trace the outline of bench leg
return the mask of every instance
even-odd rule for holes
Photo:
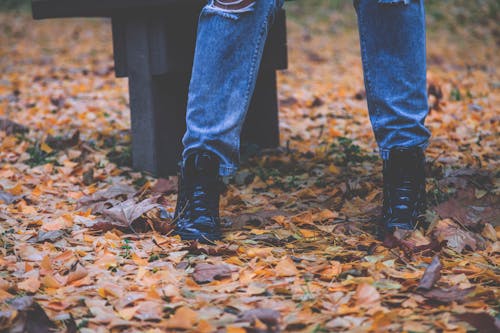
[[[164,176],[175,175],[178,170],[178,161],[180,160],[182,152],[182,138],[186,129],[186,124],[185,119],[189,86],[190,73],[172,73],[155,77],[155,94],[158,104],[162,106],[161,112],[157,113],[157,147],[157,156],[158,176]]]
[[[159,176],[175,175],[177,171],[177,163],[180,157],[182,149],[181,139],[185,129],[185,114],[190,73],[171,73],[163,75],[151,75],[150,48],[148,40],[148,24],[142,18],[135,21],[131,20],[125,24],[126,36],[126,56],[129,84],[132,136],[132,150],[133,168],[140,171],[144,171]]]
[[[163,176],[177,174],[177,164],[182,152],[182,139],[185,129],[185,116],[190,73],[170,73],[159,75],[151,74],[159,71],[151,60],[157,59],[151,46],[151,31],[150,22],[144,18],[128,19],[124,21],[113,19],[113,31],[115,46],[115,59],[118,54],[117,69],[117,76],[129,76],[129,84],[132,136],[132,147],[133,169],[148,172],[154,175]],[[242,132],[242,141],[263,148],[275,147],[279,145],[278,107],[277,94],[276,70],[263,67],[260,71],[255,90]],[[125,56],[121,57],[121,50],[125,50]]]
[[[146,23],[141,20],[131,20],[125,25],[127,46],[126,49],[126,55],[128,67],[130,103],[131,115],[132,143],[132,150],[133,168],[142,171],[149,172],[153,174],[157,174],[156,133],[156,115],[158,112],[158,106],[155,100],[154,91],[155,84],[153,78],[150,73],[149,50],[147,28]]]
[[[278,106],[277,91],[276,70],[261,70],[258,77],[253,97],[246,118],[241,137],[243,143],[247,144],[256,145],[262,148],[271,148],[279,146],[279,129]]]

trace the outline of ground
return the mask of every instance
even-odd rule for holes
[[[27,14],[0,13],[0,268],[0,330],[38,332],[51,328],[69,332],[153,332],[176,331],[209,332],[275,332],[386,331],[431,332],[498,332],[500,253],[500,236],[498,135],[500,90],[498,39],[483,29],[446,30],[430,27],[428,55],[431,111],[427,123],[433,135],[427,154],[428,223],[411,232],[379,239],[376,226],[381,204],[381,166],[368,119],[356,30],[334,11],[319,21],[292,19],[289,23],[290,69],[279,74],[282,148],[253,154],[246,148],[240,173],[228,181],[221,205],[225,229],[225,240],[212,246],[183,242],[169,234],[176,197],[176,178],[159,179],[131,170],[127,80],[114,78],[109,22],[105,20],[62,20],[33,22]]]

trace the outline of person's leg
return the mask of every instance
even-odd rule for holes
[[[384,163],[384,221],[387,228],[392,229],[396,227],[410,229],[414,227],[418,216],[424,204],[425,194],[424,159],[423,150],[427,145],[430,134],[424,123],[428,111],[426,85],[426,63],[425,16],[423,0],[355,0],[358,19],[362,58],[369,113],[375,135]]]
[[[282,0],[211,0],[209,4],[203,8],[199,21],[196,49],[189,91],[186,120],[187,130],[183,139],[184,148],[179,185],[175,233],[186,239],[194,239],[202,241],[211,241],[221,238],[219,226],[219,176],[226,176],[234,173],[239,162],[240,133],[254,89],[267,35],[276,13],[282,4]]]
[[[210,151],[218,156],[221,161],[220,172],[222,176],[230,175],[236,170],[239,160],[240,133],[247,110],[252,97],[266,39],[275,15],[283,0],[213,0],[203,10],[200,17],[192,75],[189,92],[186,121],[187,130],[183,139],[184,150],[183,155],[184,160],[194,151],[202,149]]]

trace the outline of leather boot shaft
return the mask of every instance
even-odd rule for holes
[[[217,156],[207,151],[201,151],[193,153],[189,156],[181,167],[179,175],[179,184],[178,197],[175,215],[176,226],[173,233],[180,235],[183,240],[197,240],[203,242],[209,242],[221,238],[220,228],[219,207],[221,188],[221,181],[219,175],[219,160]]]
[[[410,230],[415,228],[418,219],[425,209],[425,157],[422,149],[418,147],[412,148],[399,148],[391,150],[389,159],[385,160],[383,166],[384,190],[384,196],[383,217],[385,229],[390,231],[396,228]]]

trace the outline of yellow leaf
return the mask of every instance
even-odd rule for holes
[[[109,296],[119,297],[120,296],[117,289],[115,287],[114,289],[112,285],[107,285],[97,289],[97,294],[103,298],[107,298]]]
[[[49,154],[54,150],[51,147],[44,142],[40,145],[40,149],[44,152],[48,154]]]
[[[226,329],[226,333],[246,333],[246,329],[245,329],[241,327],[232,326],[228,326]]]
[[[21,183],[17,183],[15,186],[9,189],[8,190],[9,193],[16,196],[21,195],[23,191]]]
[[[253,229],[249,232],[252,234],[256,235],[260,235],[265,234],[270,232],[268,230],[260,229]]]
[[[308,238],[312,238],[317,236],[317,232],[316,232],[312,230],[306,229],[300,229],[300,232],[303,237]]]
[[[332,164],[328,167],[328,171],[333,174],[336,175],[340,174],[341,172],[341,171],[336,165]]]
[[[42,278],[42,282],[45,287],[50,288],[59,288],[61,287],[61,283],[57,280],[56,280],[54,276],[50,274],[48,274]]]

